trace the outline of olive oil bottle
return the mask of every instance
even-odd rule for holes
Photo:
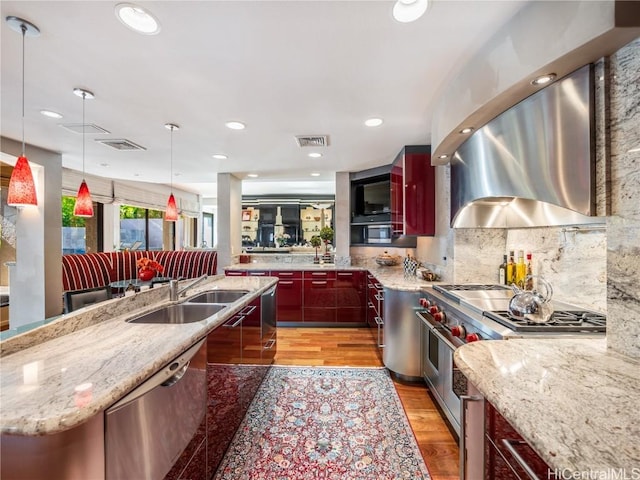
[[[506,284],[509,285],[515,283],[515,275],[516,265],[514,259],[514,250],[509,250],[509,259],[507,264],[506,273]]]
[[[515,270],[516,270],[515,275],[515,282],[518,287],[522,289],[525,287],[524,283],[526,276],[526,266],[524,260],[524,250],[519,250],[518,254],[518,258]]]

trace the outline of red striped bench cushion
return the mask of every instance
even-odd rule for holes
[[[129,279],[137,277],[137,260],[145,256],[158,262],[165,268],[162,276],[173,278],[194,278],[205,274],[214,276],[217,272],[217,252],[213,251],[147,251],[103,252],[83,254],[71,254],[62,256],[63,284],[63,291],[80,290],[105,286],[112,282]]]

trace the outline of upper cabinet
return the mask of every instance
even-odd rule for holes
[[[393,236],[435,236],[435,167],[431,165],[431,146],[405,146],[400,152],[392,164],[391,173],[391,220]]]

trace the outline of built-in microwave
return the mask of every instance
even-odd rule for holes
[[[391,225],[368,225],[366,226],[364,242],[367,243],[391,243]]]

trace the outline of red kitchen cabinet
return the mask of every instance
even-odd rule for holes
[[[272,271],[271,276],[279,277],[277,288],[276,313],[277,322],[303,322],[303,292],[302,271]]]
[[[548,473],[552,470],[545,462],[496,409],[486,400],[485,403],[485,479],[501,479],[510,480],[527,479],[531,477],[526,473],[524,465],[541,478],[548,478]]]
[[[366,273],[360,270],[354,270],[340,271],[336,271],[336,320],[340,323],[354,323],[361,324],[366,323],[366,300],[367,300],[365,279]]]
[[[305,271],[303,275],[303,315],[305,323],[336,323],[336,271]]]
[[[391,172],[391,212],[392,232],[393,236],[435,236],[435,167],[431,165],[431,146],[405,146],[393,162]]]

